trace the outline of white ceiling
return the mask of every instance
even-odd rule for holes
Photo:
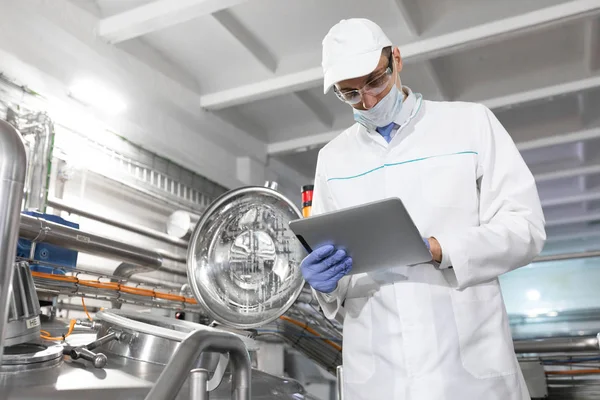
[[[215,113],[225,126],[232,125],[265,143],[271,156],[308,177],[313,175],[318,148],[352,122],[350,110],[331,94],[323,96],[320,84],[321,41],[329,28],[343,18],[364,17],[375,20],[400,47],[406,61],[402,81],[431,100],[458,100],[482,102],[492,109],[512,135],[537,179],[549,225],[548,250],[599,248],[600,228],[595,223],[600,222],[600,0],[371,0],[198,0],[194,1],[106,0],[70,0],[99,17],[98,35],[126,51],[129,44],[141,41],[153,48],[179,70],[171,75],[200,95],[200,106]]]

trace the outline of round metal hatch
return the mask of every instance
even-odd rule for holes
[[[300,218],[301,214],[295,205],[280,193],[267,187],[245,187],[228,192],[213,202],[202,216],[191,237],[187,263],[188,279],[195,297],[202,304],[213,319],[223,324],[237,328],[254,328],[273,321],[286,312],[298,297],[304,285],[300,269],[300,263],[306,252],[288,226],[289,221]]]

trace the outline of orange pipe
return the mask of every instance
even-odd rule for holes
[[[320,334],[305,323],[296,320],[286,316],[281,316],[280,319],[284,320],[304,329],[310,333],[318,337],[322,337],[321,336]],[[330,340],[326,339],[322,339],[324,342],[335,348],[339,351],[342,351],[342,347],[336,343]]]
[[[75,283],[84,286],[110,290],[147,297],[180,302],[190,304],[197,304],[197,301],[193,298],[186,297],[163,292],[159,292],[149,289],[144,289],[120,284],[116,282],[102,282],[94,280],[80,280],[76,277],[37,272],[32,271],[32,276],[51,280]]]
[[[600,369],[583,369],[581,370],[574,370],[552,371],[546,371],[546,375],[583,375],[596,374],[600,374]]]

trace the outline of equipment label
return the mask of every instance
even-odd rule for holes
[[[83,242],[88,243],[90,242],[90,238],[86,236],[81,235],[77,235],[76,238],[79,241]]]
[[[35,328],[36,327],[40,326],[40,320],[39,316],[35,316],[37,317],[27,320],[26,323],[27,329]]]

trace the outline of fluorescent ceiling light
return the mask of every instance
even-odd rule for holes
[[[125,110],[126,105],[122,98],[104,86],[92,80],[87,79],[76,81],[70,88],[70,95],[77,100],[87,105],[95,108],[103,112],[113,115],[117,114]]]

